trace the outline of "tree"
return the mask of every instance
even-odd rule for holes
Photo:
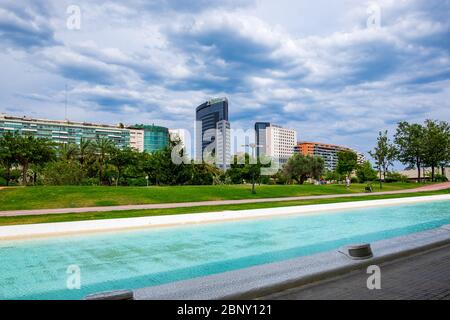
[[[65,143],[60,146],[58,153],[59,159],[66,161],[72,161],[77,159],[79,153],[79,149],[77,144],[71,143]]]
[[[14,152],[17,148],[17,140],[15,135],[11,132],[7,132],[2,136],[0,138],[0,165],[5,168],[6,173],[4,177],[6,181],[6,184],[8,187],[11,180],[11,172],[13,167],[17,162]]]
[[[358,159],[358,157],[356,153],[352,151],[340,151],[342,152],[338,152],[338,162],[336,167],[336,171],[340,174],[349,177],[352,173],[357,167]]]
[[[418,172],[418,182],[421,182],[421,168],[424,163],[425,153],[425,148],[424,129],[422,125],[418,124],[410,124],[407,122],[399,122],[397,130],[395,137],[395,144],[397,145],[398,153],[398,160],[404,164],[413,167],[417,168]]]
[[[299,184],[303,184],[308,178],[314,178],[318,179],[324,170],[324,162],[322,158],[318,157],[311,156],[307,156],[297,153],[289,159],[283,169],[284,173],[289,177],[296,180]]]
[[[379,131],[379,135],[377,139],[377,144],[373,151],[370,151],[369,154],[374,158],[376,167],[378,171],[379,175],[380,189],[382,189],[382,183],[383,179],[386,179],[386,175],[389,170],[389,167],[392,166],[397,154],[397,150],[393,144],[390,141],[388,137],[388,131],[380,132]]]
[[[17,163],[21,165],[22,171],[22,181],[23,185],[27,185],[28,181],[27,176],[28,170],[32,164],[37,165],[42,165],[48,162],[54,158],[55,154],[55,150],[53,148],[53,144],[49,140],[45,139],[36,138],[31,135],[27,135],[23,136],[17,136],[17,147],[14,153]]]
[[[78,162],[72,161],[59,160],[50,162],[45,166],[42,173],[43,179],[44,184],[51,185],[80,185],[84,177],[84,172],[81,165]]]
[[[84,167],[88,161],[94,157],[94,147],[91,141],[82,138],[78,147],[79,151],[78,152],[78,159],[81,166]]]
[[[448,152],[450,136],[450,125],[446,122],[439,122],[430,120],[426,120],[424,127],[424,157],[423,161],[425,166],[431,167],[431,180],[435,182],[435,169],[437,168],[447,161],[448,161]]]
[[[373,181],[377,179],[377,171],[373,169],[372,165],[371,165],[370,161],[365,161],[364,163],[358,166],[356,170],[356,174],[360,182],[368,182]]]
[[[97,163],[99,168],[98,173],[99,181],[101,184],[104,180],[104,178],[105,166],[109,158],[109,156],[112,151],[115,147],[113,143],[110,139],[104,138],[98,138],[94,143],[94,147],[96,158]]]
[[[126,167],[131,165],[131,164],[137,160],[136,152],[129,148],[119,149],[117,148],[112,150],[111,155],[109,162],[116,167],[117,171],[116,186],[118,186],[123,173]]]

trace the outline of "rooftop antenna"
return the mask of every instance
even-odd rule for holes
[[[65,85],[65,120],[68,121],[67,116],[67,82]]]

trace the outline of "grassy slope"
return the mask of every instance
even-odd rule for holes
[[[295,201],[247,204],[215,206],[204,206],[191,208],[181,207],[183,208],[166,209],[144,210],[117,211],[107,212],[102,212],[80,213],[51,215],[33,216],[9,217],[0,217],[0,225],[10,225],[29,224],[73,221],[90,220],[111,219],[149,216],[168,215],[206,212],[225,211],[265,208],[275,207],[333,203],[343,202],[399,198],[415,196],[423,196],[441,194],[450,194],[450,190],[416,193],[410,193],[394,195],[371,195],[355,198],[349,197],[334,199],[322,199]]]
[[[257,198],[269,198],[316,195],[356,193],[364,192],[364,184],[354,184],[348,189],[342,185],[331,185],[317,186],[313,185],[265,186],[257,186],[257,195],[252,195],[250,186],[235,185],[231,186],[184,186],[162,187],[90,187],[86,186],[42,187],[19,187],[0,190],[0,211],[8,210],[66,208],[105,206],[160,203],[191,202],[217,200],[250,199]],[[407,184],[396,183],[394,184],[386,184],[382,191],[398,190],[417,187],[417,184]],[[374,186],[374,191],[378,191],[378,186]]]

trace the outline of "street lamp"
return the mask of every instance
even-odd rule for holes
[[[251,144],[242,145],[242,147],[250,147],[252,150],[252,158],[255,158],[255,156],[254,152],[256,148],[263,147],[262,145],[258,145],[254,143],[249,143]],[[256,194],[255,187],[255,173],[253,169],[252,170],[252,194]],[[258,162],[258,159],[257,160]]]

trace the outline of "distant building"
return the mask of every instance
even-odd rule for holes
[[[231,160],[231,148],[230,125],[228,117],[228,102],[227,98],[221,98],[217,99],[213,99],[202,104],[196,108],[196,161],[205,161],[203,155],[205,148],[214,143],[214,156],[216,160],[216,165],[225,170],[229,167]]]
[[[81,140],[96,140],[100,138],[106,138],[112,140],[117,147],[121,148],[130,146],[130,138],[131,140],[130,130],[120,125],[116,126],[84,122],[63,121],[10,116],[4,115],[0,115],[0,135],[6,132],[13,132],[24,135],[32,135],[38,138],[45,138],[57,143],[69,143],[80,144]]]
[[[95,123],[81,122],[77,122],[65,120],[59,120],[39,119],[24,117],[17,117],[0,114],[0,136],[6,132],[12,132],[24,135],[32,135],[38,138],[45,138],[59,144],[80,144],[81,140],[87,140],[94,141],[101,138],[105,138],[110,140],[119,148],[129,147],[141,152],[145,151],[152,152],[165,148],[169,142],[169,134],[167,128],[155,126],[138,125],[131,127],[126,127],[123,125],[108,125]]]
[[[180,143],[184,146],[188,145],[187,144],[188,134],[186,130],[184,129],[169,129],[169,134],[171,142],[172,141],[180,141]]]
[[[257,146],[256,151],[256,156],[259,157],[264,155],[273,158],[279,159],[280,164],[284,164],[294,153],[294,149],[297,143],[297,134],[295,129],[287,129],[277,125],[266,122],[257,122],[255,125],[255,141]]]
[[[144,152],[144,131],[140,129],[129,129],[130,133],[130,148],[134,149],[140,152]]]
[[[143,134],[143,141],[141,142],[136,141],[136,144],[138,144],[138,148],[135,149],[141,150],[152,153],[161,150],[165,148],[169,145],[169,129],[164,127],[152,125],[144,125],[135,125],[129,128],[133,130],[140,130]]]
[[[336,169],[338,161],[338,153],[342,151],[350,151],[355,152],[358,156],[358,164],[362,164],[365,160],[365,156],[362,154],[348,147],[330,144],[314,142],[299,142],[295,148],[295,152],[300,153],[304,155],[317,156],[321,157],[324,160],[326,169],[333,171]]]
[[[409,169],[405,170],[396,172],[398,173],[407,177],[408,177],[409,180],[414,181],[418,181],[418,170],[416,169]],[[431,180],[431,168],[421,168],[421,180]],[[444,167],[444,176],[448,179],[446,180],[450,181],[450,167],[446,167],[445,169]],[[442,168],[435,168],[435,174],[437,174],[441,175],[442,173]]]

